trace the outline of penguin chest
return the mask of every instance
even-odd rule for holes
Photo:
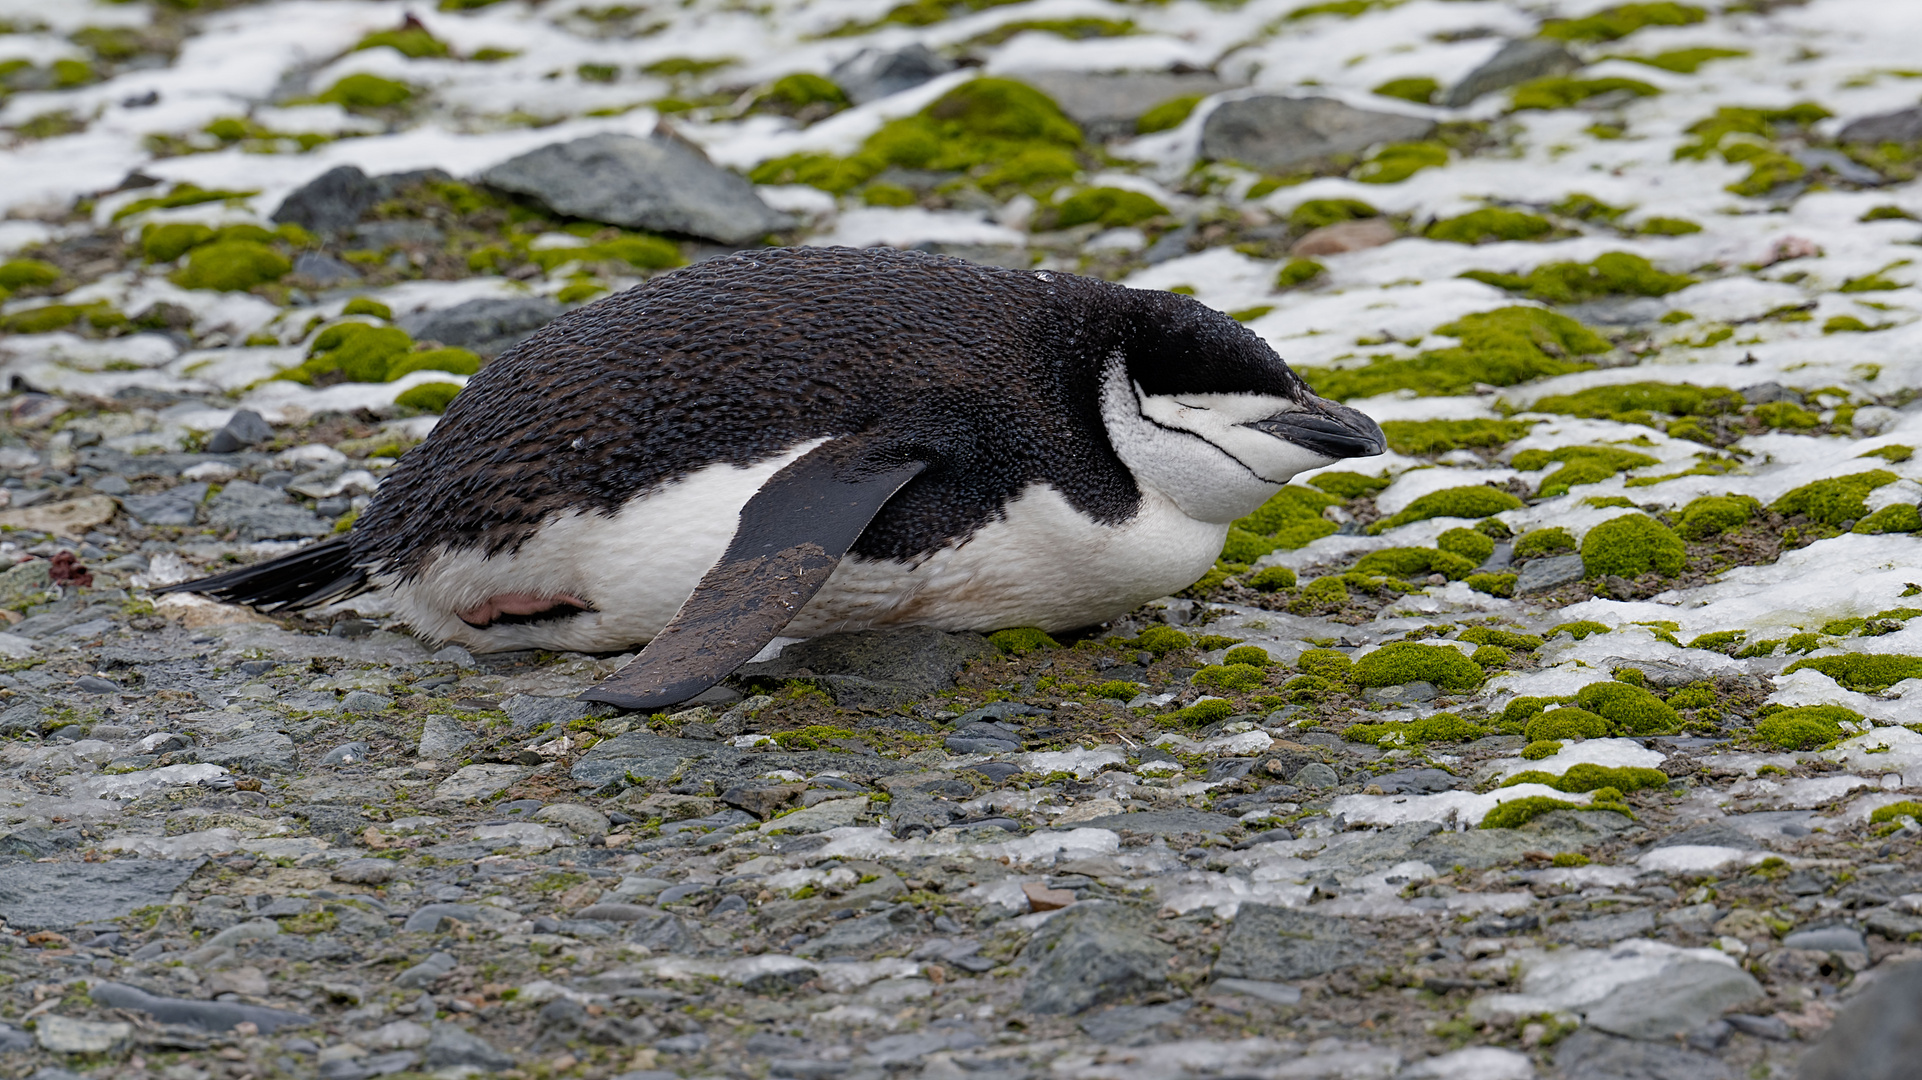
[[[844,559],[820,594],[798,615],[789,632],[804,637],[874,625],[925,625],[951,630],[990,630],[1014,626],[1036,626],[1054,632],[1101,622],[1193,583],[1212,566],[1226,537],[1227,525],[1194,520],[1158,491],[1144,490],[1136,515],[1110,526],[1081,514],[1054,488],[1036,483],[1007,505],[1000,518],[960,541],[913,561]]]

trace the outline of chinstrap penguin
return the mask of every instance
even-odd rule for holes
[[[536,648],[612,653],[650,642],[637,660],[585,696],[630,708],[664,707],[697,695],[775,639],[899,624],[985,631],[1020,625],[1058,631],[1099,623],[1193,583],[1215,563],[1228,529],[1301,471],[1384,451],[1381,429],[1361,412],[1318,397],[1254,332],[1190,298],[1050,271],[1022,272],[890,249],[803,248],[743,252],[670,273],[561,317],[475,375],[428,438],[404,456],[346,535],[239,571],[173,587],[270,609],[316,606],[376,587],[391,592],[394,613],[421,634],[483,652]]]

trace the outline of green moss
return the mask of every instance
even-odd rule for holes
[[[1478,244],[1491,242],[1528,240],[1548,235],[1554,230],[1548,219],[1530,213],[1498,207],[1488,207],[1455,217],[1441,220],[1429,226],[1425,235],[1434,240],[1466,244]]]
[[[1266,676],[1263,668],[1237,663],[1209,665],[1197,671],[1191,678],[1192,685],[1208,687],[1227,693],[1246,693],[1266,685]]]
[[[1521,507],[1522,501],[1506,491],[1483,485],[1450,488],[1420,496],[1399,512],[1370,526],[1367,531],[1372,535],[1409,523],[1441,517],[1482,518]]]
[[[1702,232],[1702,226],[1686,219],[1658,216],[1645,219],[1634,230],[1640,235],[1669,236],[1687,235]]]
[[[103,331],[124,330],[129,326],[129,319],[106,301],[96,301],[88,304],[52,304],[28,309],[0,318],[0,333],[28,334],[47,333],[65,329],[83,321],[94,329]]]
[[[1174,651],[1191,647],[1194,641],[1190,636],[1169,626],[1157,625],[1144,630],[1132,641],[1133,647],[1150,652],[1159,657]]]
[[[1222,556],[1229,562],[1252,563],[1273,550],[1294,550],[1335,531],[1339,527],[1321,516],[1322,509],[1339,504],[1340,500],[1305,486],[1290,485],[1285,487],[1254,512],[1231,525]]]
[[[1619,682],[1600,682],[1583,687],[1575,696],[1576,706],[1599,715],[1608,721],[1612,732],[1625,735],[1652,735],[1670,733],[1680,728],[1680,718],[1670,706],[1645,689]]]
[[[1324,396],[1341,400],[1409,389],[1421,396],[1472,394],[1478,385],[1507,386],[1534,379],[1586,370],[1593,365],[1571,358],[1608,352],[1610,343],[1578,322],[1560,314],[1531,307],[1510,307],[1468,316],[1437,328],[1436,333],[1461,339],[1458,347],[1424,352],[1414,359],[1375,360],[1363,368],[1298,370]]]
[[[1493,645],[1485,645],[1475,650],[1470,659],[1485,670],[1508,666],[1513,658],[1509,650]]]
[[[1603,809],[1626,813],[1626,808],[1616,804],[1603,804],[1598,800],[1585,805],[1545,796],[1529,796],[1504,802],[1488,811],[1479,827],[1483,829],[1518,828],[1545,814],[1559,810],[1580,811]]]
[[[1244,584],[1260,592],[1275,592],[1295,588],[1297,584],[1297,575],[1291,568],[1280,566],[1271,566],[1258,571],[1246,578]]]
[[[1424,104],[1431,104],[1442,85],[1432,77],[1418,76],[1400,78],[1388,81],[1374,87],[1371,92],[1377,95]]]
[[[1031,627],[1005,629],[989,634],[987,640],[1003,654],[1024,655],[1039,650],[1060,648],[1059,643],[1044,631]]]
[[[1397,547],[1378,550],[1364,555],[1352,568],[1358,573],[1380,575],[1408,580],[1439,572],[1451,580],[1459,580],[1473,572],[1478,564],[1460,555],[1439,549],[1412,547]]]
[[[785,76],[774,82],[758,99],[759,103],[770,104],[796,110],[812,105],[825,105],[843,109],[850,103],[844,91],[830,80],[812,73],[797,73]]]
[[[1743,641],[1747,635],[1744,630],[1710,632],[1698,636],[1687,643],[1689,648],[1727,653],[1731,647]]]
[[[365,315],[390,321],[394,318],[391,308],[385,304],[367,297],[356,297],[349,300],[341,312],[344,316]]]
[[[1136,134],[1147,134],[1176,128],[1186,121],[1205,96],[1196,94],[1177,97],[1161,103],[1144,112],[1136,121]]]
[[[1564,744],[1555,740],[1542,740],[1528,743],[1519,754],[1525,760],[1540,760],[1554,756],[1559,753]]]
[[[1840,706],[1818,705],[1781,710],[1762,718],[1756,725],[1756,735],[1759,740],[1785,750],[1810,750],[1843,737],[1842,723],[1862,721],[1860,714]]]
[[[397,29],[372,33],[364,37],[354,46],[352,52],[382,47],[390,47],[412,59],[444,57],[449,56],[449,48],[445,43],[436,38],[423,26],[416,24]]]
[[[1471,627],[1458,634],[1459,640],[1481,645],[1488,645],[1523,651],[1532,651],[1543,644],[1543,639],[1537,636],[1504,631],[1489,627]]]
[[[1295,668],[1303,675],[1313,676],[1339,683],[1352,682],[1354,663],[1348,655],[1333,649],[1317,648],[1304,651],[1296,661]]]
[[[1580,18],[1548,20],[1540,31],[1542,36],[1565,41],[1615,41],[1648,26],[1680,26],[1701,23],[1707,16],[1707,10],[1695,5],[1659,0],[1659,2],[1619,4]]]
[[[1502,788],[1527,783],[1539,783],[1568,793],[1584,793],[1610,787],[1622,792],[1665,787],[1670,779],[1658,769],[1634,767],[1607,767],[1590,763],[1578,763],[1559,776],[1538,770],[1530,770],[1515,774],[1501,783]]]
[[[1075,40],[1129,36],[1136,32],[1135,24],[1129,20],[1115,20],[1089,16],[1067,18],[1015,20],[968,39],[966,45],[991,46],[1004,43],[1017,34],[1025,32],[1047,33]]]
[[[1922,818],[1922,803],[1910,800],[1905,800],[1875,809],[1871,813],[1869,819],[1870,824],[1875,825],[1893,821],[1903,816]]]
[[[1142,692],[1142,684],[1123,680],[1109,680],[1086,690],[1090,696],[1121,701],[1129,701]]]
[[[1870,209],[1861,216],[1857,221],[1864,223],[1883,220],[1903,220],[1912,221],[1917,220],[1915,215],[1902,207],[1891,204],[1884,204]]]
[[[1590,98],[1606,94],[1625,92],[1637,97],[1657,96],[1661,91],[1653,85],[1639,80],[1617,77],[1587,79],[1558,75],[1534,79],[1517,86],[1513,92],[1512,109],[1516,111],[1535,110],[1559,110],[1573,107]]]
[[[1844,655],[1797,660],[1784,670],[1784,675],[1803,669],[1814,670],[1828,676],[1846,689],[1864,693],[1876,693],[1906,679],[1922,677],[1922,657],[1863,653],[1853,653]]]
[[[280,279],[292,270],[291,262],[277,250],[260,242],[237,240],[204,244],[189,251],[187,266],[169,276],[175,284],[188,289],[204,288],[225,291],[242,291]]]
[[[1527,721],[1524,734],[1531,743],[1547,740],[1566,740],[1604,737],[1609,731],[1609,723],[1604,717],[1581,708],[1565,707],[1540,713]]]
[[[1922,514],[1915,505],[1903,503],[1889,505],[1860,520],[1852,531],[1859,534],[1912,533],[1922,531]]]
[[[1344,471],[1320,473],[1309,481],[1311,485],[1340,499],[1346,500],[1372,495],[1384,489],[1393,482],[1387,478]]]
[[[1382,646],[1364,656],[1353,665],[1353,680],[1362,687],[1384,687],[1419,681],[1430,682],[1445,693],[1467,693],[1479,688],[1485,677],[1483,670],[1453,646],[1431,646],[1408,642],[1394,642]]]
[[[898,185],[878,182],[867,185],[861,193],[864,204],[872,206],[910,206],[918,203],[918,197],[912,190]]]
[[[1472,590],[1496,597],[1512,598],[1519,579],[1518,573],[1473,573],[1462,580]]]
[[[1512,733],[1521,733],[1530,718],[1540,713],[1549,705],[1562,703],[1567,699],[1556,697],[1518,696],[1507,703],[1498,722],[1499,726]]]
[[[680,56],[667,58],[647,64],[641,70],[646,74],[669,78],[697,77],[737,64],[737,59],[730,57],[708,58],[697,58]]]
[[[1387,421],[1381,425],[1390,448],[1398,453],[1413,456],[1436,455],[1467,447],[1496,448],[1525,436],[1533,425],[1530,421],[1477,419],[1473,420]]]
[[[1639,382],[1595,387],[1572,394],[1546,396],[1528,406],[1528,411],[1561,414],[1656,426],[1652,413],[1662,413],[1677,416],[1704,416],[1738,412],[1743,404],[1741,396],[1730,389],[1654,382]]]
[[[1684,506],[1678,516],[1677,532],[1686,539],[1701,539],[1740,527],[1748,522],[1754,511],[1760,508],[1760,502],[1748,496],[1727,495],[1697,497]]]
[[[1772,504],[1771,509],[1785,516],[1805,515],[1813,521],[1838,528],[1846,521],[1858,521],[1867,516],[1866,497],[1872,490],[1898,480],[1897,474],[1884,470],[1873,470],[1814,482],[1792,490]]]
[[[27,258],[10,260],[0,265],[0,289],[12,290],[53,285],[61,279],[61,272],[57,266],[42,260]]]
[[[1610,58],[1625,60],[1681,74],[1695,74],[1703,64],[1716,60],[1745,57],[1750,55],[1746,50],[1711,47],[1694,47],[1666,51],[1649,56],[1619,55]]]
[[[1378,184],[1398,183],[1425,169],[1446,166],[1450,159],[1449,147],[1439,142],[1396,143],[1385,145],[1355,170],[1354,178],[1360,182]]]
[[[1822,334],[1870,332],[1886,328],[1887,324],[1872,325],[1855,316],[1843,314],[1834,316],[1825,321],[1822,327]]]
[[[389,365],[380,381],[394,381],[414,371],[430,370],[462,375],[477,374],[483,361],[478,355],[465,349],[454,346],[408,353],[393,360]]]
[[[1661,296],[1696,283],[1696,278],[1662,272],[1643,257],[1621,252],[1608,252],[1588,263],[1562,262],[1542,264],[1524,275],[1477,271],[1469,271],[1459,276],[1485,282],[1511,291],[1524,292],[1531,298],[1551,303],[1566,304],[1619,295]]]
[[[1229,665],[1244,665],[1265,669],[1272,666],[1274,662],[1265,650],[1258,646],[1244,645],[1231,648],[1224,654],[1223,663]]]
[[[436,414],[443,413],[461,389],[459,385],[443,382],[421,383],[397,396],[396,402],[399,406]]]
[[[1651,571],[1670,577],[1680,572],[1686,564],[1687,556],[1685,545],[1672,530],[1644,514],[1634,513],[1612,518],[1593,528],[1583,537],[1580,549],[1586,577],[1618,576],[1632,578]]]
[[[1749,164],[1749,177],[1727,186],[1730,192],[1751,196],[1763,195],[1778,185],[1801,178],[1807,169],[1771,144],[1792,129],[1803,128],[1831,115],[1819,105],[1803,102],[1784,109],[1758,109],[1735,106],[1720,107],[1712,115],[1691,125],[1686,131],[1697,138],[1676,148],[1675,159],[1704,159],[1716,152],[1727,162]]]
[[[1624,470],[1659,464],[1659,458],[1614,447],[1574,446],[1552,450],[1529,450],[1515,455],[1511,463],[1515,469],[1534,471],[1553,463],[1561,463],[1562,467],[1542,479],[1537,495],[1545,498],[1567,493],[1573,486],[1595,483],[1609,478]]]
[[[1219,722],[1233,715],[1235,710],[1231,702],[1218,698],[1200,701],[1162,717],[1161,722],[1172,726],[1196,728]]]
[[[660,237],[638,234],[629,234],[579,247],[547,248],[528,252],[528,258],[549,272],[570,262],[592,263],[605,261],[623,263],[640,269],[665,269],[683,265],[685,261],[676,245]]]
[[[414,96],[414,90],[408,84],[365,73],[345,76],[315,98],[317,102],[336,104],[351,111],[391,108],[405,104]]]
[[[1446,530],[1437,540],[1435,545],[1443,551],[1452,553],[1479,565],[1487,560],[1494,552],[1495,542],[1492,538],[1473,530],[1462,528]]]
[[[1573,552],[1576,547],[1575,539],[1567,529],[1562,527],[1551,527],[1526,532],[1514,542],[1512,553],[1516,560]]]
[[[1325,275],[1326,269],[1322,264],[1312,259],[1301,257],[1295,257],[1286,262],[1277,273],[1274,285],[1277,290],[1285,290],[1298,287],[1313,281]]]
[[[133,201],[115,211],[112,220],[117,221],[137,214],[158,209],[170,209],[213,202],[236,201],[258,194],[257,190],[202,189],[192,184],[185,183],[174,186],[166,195],[148,197]]]
[[[1786,428],[1804,430],[1819,426],[1821,422],[1818,416],[1791,402],[1774,402],[1760,405],[1755,408],[1753,415],[1766,426],[1772,429]]]
[[[1292,228],[1307,231],[1346,221],[1380,216],[1380,211],[1366,202],[1354,199],[1326,198],[1308,200],[1298,205],[1290,212],[1289,223]]]
[[[1109,187],[1082,190],[1063,201],[1058,208],[1057,227],[1066,228],[1089,223],[1112,227],[1130,226],[1154,217],[1167,215],[1168,209],[1152,198],[1139,192]]]
[[[1856,293],[1897,290],[1906,287],[1903,283],[1887,276],[1887,271],[1907,264],[1910,260],[1899,260],[1872,273],[1845,280],[1837,291],[1844,293]]]
[[[1379,746],[1416,746],[1440,742],[1456,742],[1480,738],[1488,734],[1487,730],[1452,713],[1442,712],[1415,721],[1353,724],[1343,732],[1344,740]]]

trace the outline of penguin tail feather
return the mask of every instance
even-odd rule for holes
[[[367,571],[357,564],[348,540],[345,536],[322,541],[289,554],[233,571],[154,589],[155,594],[183,592],[201,594],[226,602],[245,605],[268,611],[309,608],[355,595],[370,588]]]

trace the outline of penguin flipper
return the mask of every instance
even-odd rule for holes
[[[872,519],[898,490],[926,468],[926,462],[910,460],[882,466],[862,465],[858,458],[871,458],[872,443],[858,436],[830,440],[787,465],[767,481],[742,509],[739,526],[721,560],[700,581],[669,624],[627,665],[579,698],[633,710],[656,709],[683,702],[705,691],[751,658],[777,636],[819,590]]]

